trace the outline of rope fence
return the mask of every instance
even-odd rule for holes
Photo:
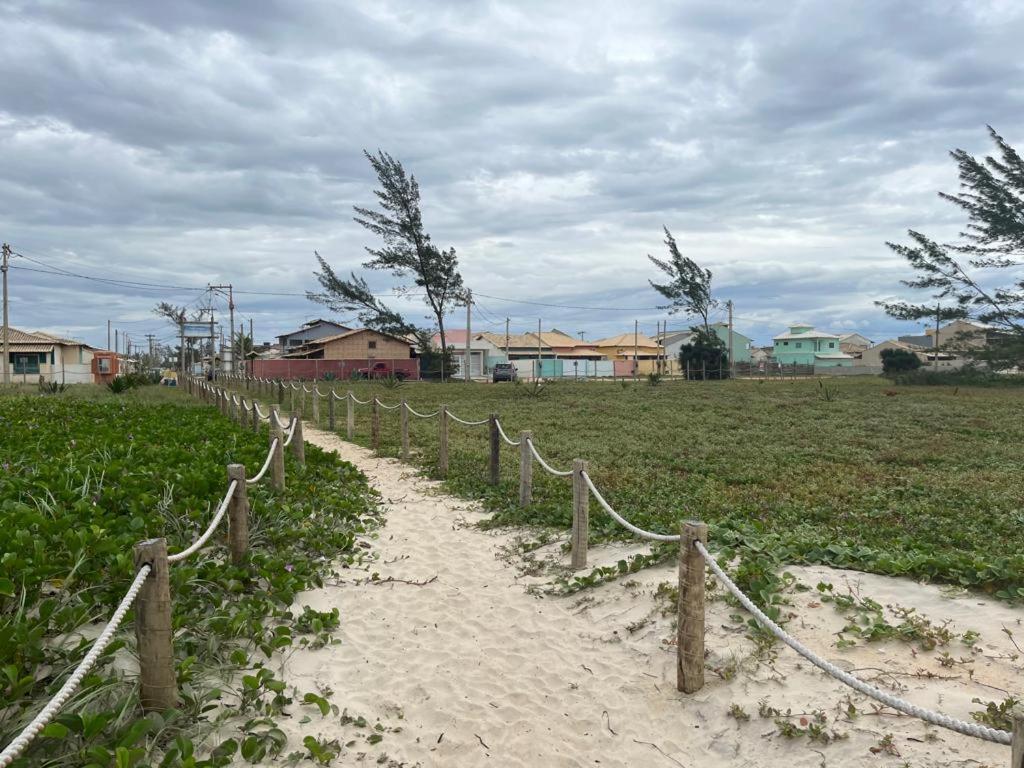
[[[206,529],[190,546],[178,553],[168,555],[166,538],[159,538],[138,542],[133,553],[136,571],[132,582],[108,622],[77,667],[60,689],[10,743],[0,753],[0,768],[6,768],[17,760],[73,696],[109,645],[132,607],[136,606],[135,625],[139,662],[139,697],[144,712],[174,709],[178,703],[178,685],[174,664],[169,567],[195,554],[207,544],[227,515],[228,521],[228,549],[231,562],[236,565],[243,562],[249,549],[249,507],[247,486],[257,484],[270,469],[274,489],[285,489],[283,447],[298,437],[293,453],[300,462],[304,462],[301,417],[292,416],[286,444],[275,405],[265,417],[254,400],[248,406],[244,398],[198,378],[188,377],[188,391],[205,402],[215,402],[222,413],[229,414],[245,426],[248,412],[252,424],[257,430],[261,419],[269,419],[271,434],[268,454],[259,472],[247,480],[244,464],[227,464],[228,488]]]
[[[532,504],[532,467],[535,463],[552,476],[573,478],[573,519],[571,539],[572,569],[586,567],[589,523],[589,500],[591,495],[616,523],[640,538],[661,542],[678,542],[680,546],[677,637],[677,689],[689,694],[703,689],[705,662],[705,565],[758,623],[812,664],[838,681],[894,710],[961,734],[1012,747],[1012,768],[1024,768],[1024,708],[1015,708],[1012,713],[1013,733],[967,722],[907,702],[859,679],[826,660],[795,639],[761,610],[730,578],[707,549],[707,525],[699,522],[684,522],[680,534],[665,534],[646,530],[628,521],[606,499],[590,476],[586,461],[574,458],[572,470],[556,470],[539,454],[530,431],[521,432],[518,440],[511,439],[495,413],[483,420],[465,420],[451,413],[444,404],[432,413],[419,413],[404,400],[389,406],[375,397],[361,402],[351,391],[341,397],[332,389],[329,397],[313,387],[314,398],[324,395],[332,408],[335,401],[348,402],[348,439],[353,437],[353,405],[372,405],[372,442],[374,450],[379,450],[379,409],[399,410],[401,418],[402,459],[408,457],[408,415],[424,419],[440,417],[438,468],[443,478],[448,469],[448,424],[450,420],[468,426],[490,425],[490,481],[497,486],[501,443],[519,448],[519,501],[521,506]]]

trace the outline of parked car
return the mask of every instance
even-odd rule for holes
[[[392,377],[396,379],[403,380],[408,376],[407,372],[400,370],[394,370],[383,362],[379,362],[367,367],[361,368],[356,371],[358,377],[367,379],[386,378]]]
[[[506,381],[516,381],[517,377],[517,372],[515,366],[511,363],[496,363],[493,370],[492,379],[493,382]]]

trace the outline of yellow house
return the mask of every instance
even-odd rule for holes
[[[619,335],[598,340],[591,343],[592,347],[596,348],[597,352],[607,360],[636,362],[639,374],[644,374],[656,371],[658,367],[658,363],[664,352],[663,348],[656,341],[643,334],[625,333]],[[622,366],[616,365],[616,372],[621,373]]]

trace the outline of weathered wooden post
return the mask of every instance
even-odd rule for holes
[[[407,402],[403,397],[399,410],[400,414],[401,450],[401,456],[402,460],[408,460],[409,456],[409,414]]]
[[[228,513],[229,524],[228,541],[231,560],[233,564],[238,565],[243,562],[248,548],[249,534],[249,505],[247,491],[245,466],[241,464],[228,464],[227,469],[228,480],[236,482],[236,487],[229,502]]]
[[[314,427],[320,428],[320,396],[315,385],[311,397],[311,417]]]
[[[701,522],[689,521],[682,524],[681,530],[678,572],[677,678],[677,689],[685,693],[694,693],[704,686],[704,645],[705,615],[704,611],[705,563],[703,556],[695,546],[695,541],[707,544],[707,525]]]
[[[260,418],[258,408],[258,402],[253,399],[251,413],[251,425],[253,432],[258,434],[260,430]]]
[[[299,464],[305,464],[305,457],[302,414],[301,410],[293,412],[293,417],[295,421],[293,436],[290,445],[293,456]]]
[[[489,461],[489,481],[491,485],[496,486],[500,483],[500,452],[501,442],[498,427],[498,414],[492,413],[489,418],[489,440],[490,444]]]
[[[375,453],[379,453],[380,449],[380,414],[379,403],[376,397],[373,397],[371,404],[371,448]]]
[[[277,400],[279,404],[284,404],[284,385],[283,380],[279,379],[277,383],[278,393]]]
[[[135,602],[135,627],[140,670],[139,679],[140,701],[144,712],[173,710],[178,704],[172,637],[171,603],[166,538],[157,538],[136,543],[133,553],[134,564],[136,569],[148,564],[151,569],[140,590]]]
[[[440,475],[443,477],[447,476],[449,460],[448,451],[448,443],[449,423],[447,405],[441,404],[439,411],[439,444],[438,467]]]
[[[589,521],[589,502],[590,492],[582,473],[587,471],[588,466],[586,461],[579,459],[574,459],[572,469],[573,515],[571,545],[571,567],[575,570],[583,568],[587,565]]]
[[[519,504],[522,508],[528,506],[532,500],[532,455],[530,451],[528,442],[532,437],[532,431],[524,431],[520,433],[520,470],[519,493]]]
[[[1024,768],[1024,706],[1018,704],[1012,708],[1011,713],[1012,723],[1011,764],[1011,768]]]
[[[306,410],[306,389],[304,383],[300,382],[298,394],[299,394],[299,408],[298,410],[305,414]]]
[[[270,421],[269,438],[271,445],[276,438],[277,442],[271,465],[272,483],[275,490],[284,490],[285,486],[284,441],[284,436],[279,419],[279,404],[270,404]]]
[[[336,408],[335,404],[336,400],[335,394],[333,387],[327,396],[328,412],[328,426],[330,431],[334,432],[336,428]]]
[[[354,437],[355,421],[354,407],[355,405],[351,391],[348,391],[346,399],[347,410],[346,417],[346,430],[347,438],[350,442]]]

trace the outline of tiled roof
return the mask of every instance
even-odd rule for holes
[[[592,342],[593,346],[602,347],[628,347],[661,348],[658,343],[643,334],[624,333],[619,335]]]
[[[837,335],[812,330],[807,332],[797,333],[787,332],[773,337],[774,340],[792,340],[829,339],[840,339]]]

